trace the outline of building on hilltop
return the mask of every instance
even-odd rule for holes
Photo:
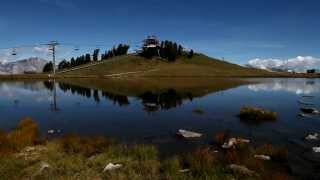
[[[144,56],[148,57],[159,56],[160,56],[160,47],[161,49],[160,41],[157,36],[151,35],[153,36],[148,36],[147,38],[142,41],[142,45],[141,49],[137,51],[139,54],[144,53]]]
[[[160,48],[160,41],[157,37],[153,35],[154,36],[149,36],[144,40],[143,41],[143,48]]]

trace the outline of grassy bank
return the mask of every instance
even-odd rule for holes
[[[104,137],[83,137],[75,135],[66,135],[62,137],[51,139],[39,138],[37,125],[31,118],[22,120],[18,126],[12,131],[0,134],[0,177],[5,180],[22,179],[120,179],[140,180],[145,179],[246,179],[289,179],[289,172],[287,166],[287,149],[266,145],[255,147],[247,143],[242,143],[239,138],[232,148],[226,149],[221,148],[222,143],[228,142],[231,136],[225,133],[220,133],[213,137],[212,143],[207,145],[196,148],[195,150],[185,154],[176,154],[169,157],[160,157],[157,148],[151,145],[135,144],[128,145],[116,143],[115,141]],[[110,163],[121,165],[118,169],[106,170],[106,165]],[[271,160],[263,160],[256,157],[257,154],[262,154],[270,156]]]

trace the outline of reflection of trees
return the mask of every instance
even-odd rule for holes
[[[73,94],[74,94],[89,98],[93,98],[95,102],[99,103],[101,100],[100,93],[101,95],[101,96],[108,100],[110,100],[115,104],[119,105],[120,106],[124,106],[130,104],[129,100],[127,96],[119,95],[107,92],[103,92],[99,93],[99,90],[87,88],[85,87],[59,82],[58,85],[61,91],[66,92],[70,92]],[[47,81],[44,82],[46,88],[50,90],[52,90],[54,86],[53,87],[53,82]]]
[[[182,105],[184,100],[188,100],[192,101],[194,96],[190,93],[179,93],[174,89],[169,89],[160,93],[156,93],[148,91],[137,97],[141,99],[145,110],[149,112],[153,112],[161,110],[166,110],[178,107]],[[100,103],[102,98],[113,102],[113,104],[120,106],[126,106],[130,104],[128,96],[122,95],[117,94],[105,91],[101,91],[80,86],[61,82],[57,83],[61,91],[66,92],[70,92],[74,94],[89,98],[93,98],[94,102]],[[44,84],[47,89],[53,91],[54,87],[54,82],[50,81],[45,81]]]
[[[59,87],[62,91],[66,92],[70,91],[73,94],[75,94],[86,97],[91,98],[92,94],[91,93],[91,89],[79,86],[67,84],[65,83],[60,83],[59,81]]]
[[[114,104],[118,104],[120,106],[125,106],[130,104],[129,100],[127,96],[119,95],[104,91],[103,93],[102,91],[102,96],[105,97],[105,98],[110,100],[113,101]]]
[[[173,89],[170,89],[162,93],[154,93],[150,91],[147,92],[139,96],[142,100],[143,105],[145,106],[145,110],[153,112],[154,111],[158,111],[159,109],[163,110],[167,110],[173,108],[175,108],[182,105],[184,99],[188,99],[192,101],[193,97],[191,93],[182,94]]]
[[[44,81],[43,83],[45,87],[46,88],[51,91],[53,91],[54,87],[54,82],[49,80],[50,81]]]

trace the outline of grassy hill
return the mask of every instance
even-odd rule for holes
[[[127,55],[113,58],[105,61],[93,66],[78,69],[73,71],[61,73],[58,75],[63,76],[104,76],[125,73],[121,75],[133,76],[154,77],[242,77],[265,76],[273,76],[277,73],[272,73],[267,71],[243,67],[238,65],[215,59],[208,57],[204,55],[196,55],[191,59],[184,57],[179,59],[175,62],[168,62],[162,59],[152,59],[152,60],[143,58],[143,57],[131,55]]]

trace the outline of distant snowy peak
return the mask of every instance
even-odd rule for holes
[[[15,74],[34,73],[38,73],[42,72],[43,68],[47,62],[46,60],[39,58],[35,57],[31,57],[31,58],[21,60],[14,62],[9,62],[1,61],[0,64],[0,74]]]
[[[320,69],[320,59],[310,56],[297,56],[299,57],[288,59],[289,60],[275,59],[271,59],[273,58],[267,59],[261,59],[259,58],[253,59],[248,62],[248,66],[261,69],[270,70],[289,71],[301,72],[305,72],[309,69]]]

